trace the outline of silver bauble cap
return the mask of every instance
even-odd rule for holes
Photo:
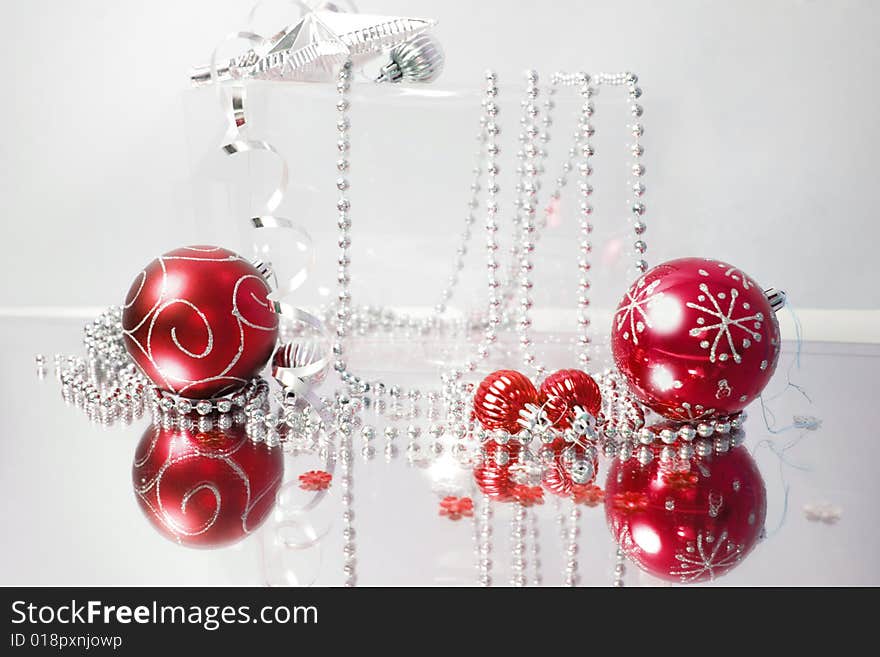
[[[764,293],[773,311],[777,312],[785,306],[786,302],[786,295],[784,291],[773,288],[768,288]]]

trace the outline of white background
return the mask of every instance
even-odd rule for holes
[[[638,71],[644,91],[651,260],[688,254],[713,255],[736,263],[763,283],[786,288],[800,311],[880,308],[874,252],[880,230],[875,219],[877,122],[875,116],[880,8],[873,2],[648,2],[360,0],[362,11],[438,18],[449,58],[443,86],[474,87],[488,65],[515,84],[522,68]],[[210,95],[187,89],[187,68],[205,60],[221,36],[241,28],[251,0],[2,1],[4,36],[0,45],[6,83],[0,108],[0,204],[3,253],[0,310],[101,305],[120,301],[131,278],[153,256],[175,246],[236,233],[233,213],[205,163],[217,149],[223,126]],[[127,487],[131,444],[112,432],[103,436],[107,468],[84,467],[82,446],[94,432],[71,408],[66,415],[44,412],[58,397],[54,387],[29,388],[6,376],[4,396],[18,410],[5,432],[8,436],[51,435],[56,442],[17,440],[0,478],[13,500],[39,468],[61,472],[66,496],[40,485],[26,504],[13,504],[9,523],[44,546],[66,546],[49,560],[28,541],[11,542],[0,566],[1,581],[88,583],[262,581],[236,564],[254,564],[251,551],[185,555],[153,533],[136,512]],[[869,409],[875,352],[812,358],[800,381],[815,395],[830,433],[804,443],[791,468],[778,467],[766,450],[760,454],[771,501],[768,529],[782,517],[782,472],[794,490],[785,538],[766,543],[727,583],[877,583],[876,535],[869,531],[875,476],[859,442],[840,450],[839,436],[865,442],[866,418],[850,409]],[[458,229],[476,112],[451,100],[434,114],[408,118],[444,135],[380,127],[381,118],[402,122],[407,109],[371,101],[368,95],[353,142],[366,126],[381,139],[361,137],[353,186],[361,259],[382,259],[368,250],[386,237],[400,262],[381,262],[390,278],[362,267],[357,277],[376,274],[372,292],[412,301],[412,293],[426,277],[419,274],[449,261],[454,238],[434,249],[427,237]],[[322,97],[300,104],[299,88],[291,87],[255,96],[254,125],[280,144],[299,176],[284,210],[324,238],[335,213],[303,191],[333,180],[312,158],[326,158],[332,122],[313,124],[303,117],[319,110]],[[76,350],[79,336],[71,320],[2,323],[7,371],[23,372],[37,350]],[[422,539],[436,508],[417,472],[399,467],[400,479],[380,478],[379,465],[356,465],[389,484],[389,501],[411,500],[419,530],[389,543],[406,547]],[[429,180],[403,179],[397,188],[381,174],[401,171],[400,153],[411,134],[411,152],[436,148],[437,168],[415,172]],[[407,529],[371,497],[357,499],[358,531]],[[393,557],[380,542],[361,541],[363,583],[387,583],[385,561]],[[845,508],[845,519],[836,529],[805,521],[800,508],[827,499]],[[597,118],[600,135],[613,128],[612,98],[602,97]],[[591,520],[590,554],[606,551],[598,512]],[[73,542],[88,549],[70,549],[66,540],[80,532],[108,539]],[[321,577],[339,583],[330,558]],[[328,282],[319,275],[310,280],[310,295]],[[779,408],[780,424],[801,408]],[[99,486],[77,485],[97,471]],[[145,570],[141,554],[163,566]],[[757,411],[751,441],[762,435]],[[416,199],[434,184],[437,196]],[[228,574],[217,577],[220,560],[228,564]],[[456,142],[458,120],[469,122]],[[439,574],[458,575],[446,562]],[[58,515],[32,512],[52,506]],[[608,581],[605,572],[587,582]]]
[[[875,2],[786,0],[737,2],[557,1],[509,1],[361,0],[362,12],[437,18],[449,60],[441,85],[476,88],[489,65],[516,88],[523,68],[638,71],[644,90],[651,262],[678,255],[710,255],[736,263],[764,284],[785,288],[799,309],[872,309],[880,306],[874,257],[880,231],[876,218],[876,150],[880,128],[875,116],[880,10]],[[199,191],[199,162],[217,147],[222,125],[211,96],[187,89],[189,65],[204,62],[223,35],[244,27],[251,0],[3,2],[5,36],[0,45],[6,83],[0,111],[0,205],[3,252],[0,307],[102,305],[120,300],[136,270],[162,250],[216,236],[199,217],[212,211]],[[459,232],[459,220],[425,211],[397,225],[402,243],[432,226]],[[288,159],[302,163],[324,145],[288,136]],[[467,180],[470,127],[449,165]],[[392,147],[385,154],[359,151],[377,169],[399,165]],[[425,254],[404,252],[400,257],[417,265]],[[316,175],[316,184],[332,186],[332,174]],[[402,276],[396,286],[412,285],[412,277]],[[475,107],[467,115],[472,127],[478,118]],[[198,132],[201,121],[218,129]],[[463,208],[466,186],[455,199]],[[421,207],[431,209],[435,199],[426,198]],[[378,223],[370,231],[388,230]]]

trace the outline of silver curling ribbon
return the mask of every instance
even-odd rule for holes
[[[770,304],[771,308],[774,312],[778,312],[786,305],[786,295],[784,291],[773,288],[770,288],[764,291],[764,294]]]
[[[382,67],[375,82],[413,82],[426,83],[435,80],[442,72],[445,62],[445,55],[442,48],[436,39],[429,34],[421,34],[390,50],[390,62]]]

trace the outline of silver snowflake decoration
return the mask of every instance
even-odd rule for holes
[[[653,294],[660,282],[660,278],[645,286],[644,278],[638,282],[636,291],[628,290],[626,294],[625,305],[618,309],[615,316],[617,330],[622,333],[624,340],[632,339],[634,344],[638,346],[638,335],[644,332],[645,328],[651,328],[651,323],[647,310],[647,306],[663,296],[663,292]]]
[[[717,266],[725,270],[724,275],[742,284],[743,290],[748,290],[756,284],[741,270],[734,267],[729,267],[728,265],[719,262]]]
[[[805,517],[812,522],[821,522],[830,525],[837,523],[840,519],[842,515],[842,510],[839,506],[828,503],[820,503],[818,504],[808,504],[803,507]]]
[[[699,346],[710,351],[710,362],[725,361],[731,358],[738,364],[743,360],[739,349],[748,349],[753,341],[760,342],[762,338],[760,331],[764,318],[763,312],[737,315],[738,289],[730,289],[728,302],[728,294],[723,291],[713,294],[705,283],[700,283],[699,287],[700,293],[697,298],[697,303],[687,302],[686,307],[701,311],[717,322],[706,324],[706,317],[697,317],[697,326],[689,330],[689,336],[702,338]],[[741,305],[741,309],[747,313],[751,306],[746,302]],[[734,328],[747,336],[734,335]],[[722,303],[727,304],[727,310],[722,309]],[[711,331],[716,331],[713,339]]]
[[[681,406],[675,408],[674,411],[678,418],[682,420],[691,421],[700,420],[713,415],[715,411],[714,407],[707,409],[701,404],[692,405],[688,402],[682,402]]]
[[[710,534],[698,533],[696,541],[689,541],[684,551],[678,552],[675,556],[679,563],[678,570],[673,570],[670,574],[678,577],[682,583],[688,583],[703,579],[707,574],[709,580],[714,580],[717,570],[726,570],[737,564],[743,555],[743,547],[728,540],[728,534],[726,530],[717,538]]]

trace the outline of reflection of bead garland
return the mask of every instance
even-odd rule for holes
[[[511,585],[515,587],[524,587],[526,584],[525,535],[525,530],[526,512],[524,504],[518,501],[513,504],[511,524],[511,546],[512,564]]]
[[[578,549],[580,506],[572,502],[568,517],[567,538],[565,554],[566,558],[565,567],[565,573],[564,585],[570,587],[576,586],[578,582],[578,561],[577,557]]]
[[[532,584],[537,587],[542,585],[541,564],[539,553],[539,538],[538,519],[536,511],[532,510],[528,511],[529,525],[529,542],[531,546],[531,559],[533,578]]]
[[[343,549],[343,571],[345,578],[345,586],[351,587],[356,585],[357,581],[356,572],[356,559],[353,501],[353,477],[352,473],[353,461],[351,431],[341,431],[340,446],[338,454],[340,459],[341,467],[342,507],[343,505],[342,518],[343,525],[342,534],[344,542]]]
[[[624,579],[626,572],[625,555],[622,549],[618,546],[616,546],[615,559],[613,587],[620,588],[624,588]]]
[[[478,577],[480,586],[487,587],[492,586],[492,579],[491,575],[492,569],[492,545],[491,541],[492,533],[492,524],[493,512],[489,498],[485,495],[480,495],[480,501],[479,520],[477,524],[478,540]]]

